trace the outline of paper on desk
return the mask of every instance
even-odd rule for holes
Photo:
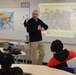
[[[18,44],[18,42],[8,42],[14,44]]]

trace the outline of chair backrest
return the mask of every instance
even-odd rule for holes
[[[73,68],[75,68],[76,66],[76,57],[68,61],[67,62],[68,67]]]
[[[67,71],[71,73],[75,74],[75,72],[73,68],[65,67],[60,68],[65,71]]]

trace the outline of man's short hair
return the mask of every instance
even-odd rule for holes
[[[33,14],[35,12],[38,12],[38,10],[33,10]]]
[[[50,48],[52,52],[56,52],[57,53],[62,51],[63,49],[63,44],[60,40],[57,40],[53,41]]]

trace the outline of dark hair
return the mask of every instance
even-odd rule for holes
[[[0,57],[1,59],[1,60],[0,64],[4,66],[11,66],[14,62],[14,56],[13,58],[12,54],[8,53],[2,53]]]
[[[18,67],[15,67],[11,69],[6,75],[24,75],[23,72],[23,70],[22,69]]]
[[[56,40],[54,41],[53,41],[50,48],[52,52],[56,52],[57,53],[63,50],[63,44],[60,40]]]

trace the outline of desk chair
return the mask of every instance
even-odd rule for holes
[[[27,58],[28,52],[27,48],[25,51],[25,48],[26,44],[24,43],[12,42],[11,42],[7,44],[10,46],[14,46],[22,49],[21,53],[23,53],[18,55],[13,55],[15,58],[15,63],[19,63],[18,60],[22,60],[24,64],[24,60],[26,60],[26,64],[28,59]]]
[[[68,61],[67,62],[68,67],[73,69],[75,74],[76,74],[76,57]],[[72,71],[72,70],[71,69],[71,71]]]
[[[74,69],[72,68],[66,67],[62,67],[61,69],[68,72],[75,74]]]
[[[25,63],[24,60],[25,60],[24,57],[26,57],[26,54],[24,51],[21,51],[21,54],[15,55],[13,55],[15,59],[15,61],[14,61],[16,64],[20,62],[17,61],[21,59],[23,63]],[[26,58],[26,59],[27,59],[28,58]]]

